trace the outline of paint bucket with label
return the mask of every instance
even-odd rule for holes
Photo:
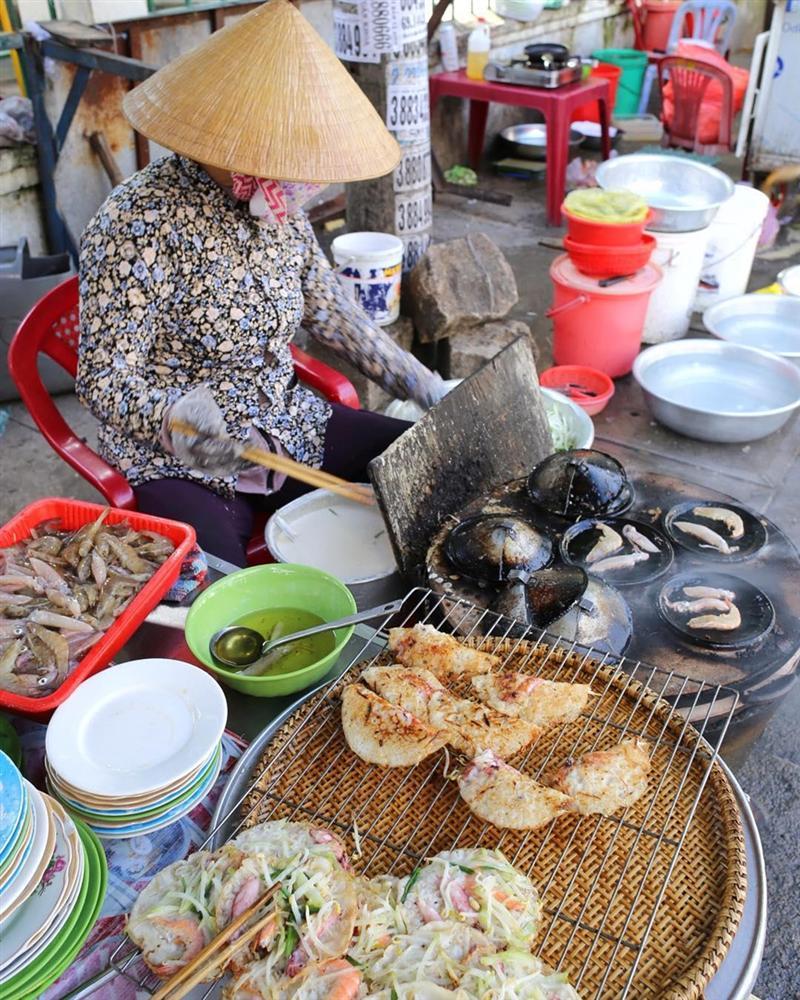
[[[769,207],[769,198],[762,192],[747,185],[735,184],[734,194],[723,203],[708,228],[708,241],[694,308],[701,311],[717,302],[745,294],[763,224]]]
[[[663,273],[663,280],[654,290],[650,298],[642,336],[643,342],[653,344],[680,338],[686,335],[689,329],[696,291],[704,260],[704,255],[708,238],[708,227],[690,232],[651,232],[657,244],[651,259],[660,267]]]
[[[356,232],[339,236],[332,242],[332,252],[340,281],[349,291],[353,299],[359,302],[376,325],[387,325],[396,321],[399,315],[401,275],[403,244],[399,238],[390,234],[374,232]]]

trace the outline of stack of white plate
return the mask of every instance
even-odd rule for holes
[[[193,809],[213,787],[221,766],[221,741],[228,711],[222,690],[213,678],[200,669],[183,662],[163,659],[147,659],[118,665],[85,681],[54,713],[46,735],[46,764],[48,787],[70,813],[84,821],[99,837],[120,839],[148,833],[174,823]]]

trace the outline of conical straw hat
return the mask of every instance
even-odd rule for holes
[[[399,163],[400,149],[371,104],[330,48],[288,0],[271,0],[218,32],[194,50],[174,60],[127,94],[122,105],[129,121],[142,135],[196,161],[218,168],[270,179],[331,183],[360,180],[385,175]]]

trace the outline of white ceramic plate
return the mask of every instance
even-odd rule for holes
[[[33,845],[25,862],[10,885],[7,885],[0,895],[0,921],[4,921],[14,911],[34,892],[54,851],[56,836],[56,826],[45,799],[31,784],[26,782],[35,824]]]
[[[181,661],[153,658],[118,665],[86,680],[55,712],[46,731],[46,753],[52,769],[68,783],[91,794],[120,796],[140,794],[163,786],[186,775],[207,759],[223,735],[228,710],[221,686],[203,670]]]
[[[84,856],[77,830],[58,804],[50,800],[56,827],[56,843],[53,855],[36,889],[29,897],[0,927],[0,937],[3,943],[2,952],[4,957],[0,964],[0,981],[6,980],[31,963],[57,934],[71,912],[82,880]]]

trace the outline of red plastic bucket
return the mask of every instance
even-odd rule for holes
[[[645,0],[644,6],[646,11],[643,36],[644,48],[648,51],[666,51],[668,41],[674,18],[683,0]]]
[[[622,73],[622,68],[608,63],[600,63],[592,69],[588,78],[600,78],[609,80],[609,99],[607,107],[609,122],[610,123],[617,96],[617,90]],[[590,121],[599,123],[600,119],[597,101],[590,101],[576,109],[570,117],[570,121]]]
[[[605,221],[596,221],[572,214],[562,202],[562,212],[567,221],[568,237],[577,244],[607,247],[634,247],[642,244],[645,234],[645,229],[653,214],[650,210],[642,221],[621,223]]]
[[[619,377],[629,373],[639,350],[650,294],[662,278],[661,268],[649,263],[629,280],[604,288],[599,286],[598,280],[580,273],[566,254],[557,258],[549,268],[554,290],[554,303],[546,315],[553,320],[553,356],[556,365],[588,365],[612,377]]]

